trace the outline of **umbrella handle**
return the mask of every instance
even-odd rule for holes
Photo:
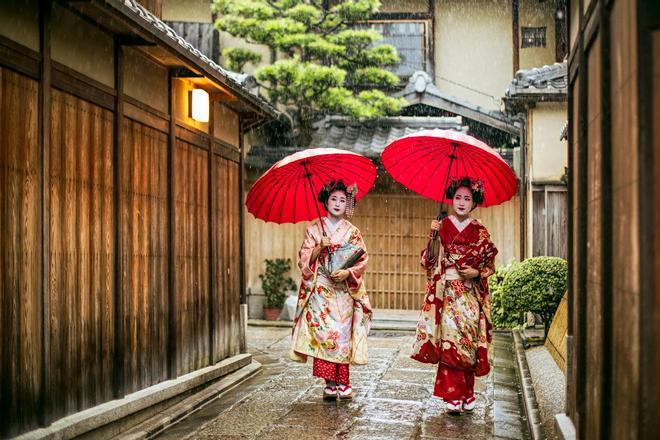
[[[447,204],[444,201],[449,182],[449,180],[454,160],[456,157],[455,153],[458,146],[458,143],[452,143],[452,152],[449,157],[450,157],[450,162],[449,166],[445,180],[444,190],[442,194],[442,200],[443,200],[440,204],[438,215],[436,217],[437,220],[440,221],[447,217],[447,210],[442,208]],[[438,231],[433,231],[432,237],[432,241],[436,240],[438,235]],[[429,246],[429,253],[431,250],[431,243]]]
[[[305,176],[307,178],[312,194],[313,202],[316,208],[318,217],[322,232],[323,237],[327,237],[327,235],[323,223],[319,207],[315,195],[316,194],[314,190],[311,178],[311,174],[308,169],[306,161],[302,162],[306,173]],[[331,265],[331,256],[332,254],[330,245],[327,248],[329,258],[328,259],[330,264],[329,268],[330,272],[332,268]]]

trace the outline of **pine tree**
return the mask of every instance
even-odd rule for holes
[[[271,63],[258,68],[255,73],[255,78],[273,102],[281,106],[289,116],[300,144],[307,145],[311,136],[311,124],[323,114],[335,114],[366,118],[397,114],[404,101],[387,96],[382,90],[395,86],[399,81],[398,76],[384,69],[398,64],[399,58],[395,48],[390,45],[375,45],[383,36],[363,24],[380,8],[380,0],[347,0],[327,8],[322,0],[214,0],[213,8],[219,17],[216,23],[217,28],[250,43],[265,45],[270,48],[272,54],[280,54],[278,61],[271,55]],[[260,55],[244,48],[229,48],[222,52],[225,62],[231,70],[242,71],[247,63],[258,64],[261,60]]]

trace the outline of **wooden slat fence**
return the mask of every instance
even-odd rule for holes
[[[206,366],[240,353],[240,197],[238,147],[224,144],[210,155],[211,136],[177,123],[173,151],[169,144],[169,122],[160,114],[133,106],[119,129],[121,143],[113,137],[116,111],[55,88],[49,91],[52,118],[48,121],[49,151],[41,151],[38,133],[38,81],[0,66],[0,267],[0,438],[16,435],[76,412]],[[42,163],[48,163],[43,178],[50,204],[45,216],[49,255],[42,255]],[[42,260],[50,275],[45,298],[42,294]],[[212,265],[217,275],[211,284],[210,274]],[[168,166],[171,150],[174,156],[172,169]],[[170,296],[170,280],[176,281]],[[43,352],[51,360],[43,362]],[[213,185],[208,175],[212,168]]]
[[[419,265],[419,256],[426,243],[430,222],[437,214],[438,204],[415,195],[382,194],[374,192],[367,195],[359,203],[352,222],[361,230],[369,252],[370,260],[365,281],[372,305],[378,308],[415,310],[419,307],[425,284],[425,277]],[[303,238],[306,223],[279,225],[256,220],[251,214],[246,213],[246,264],[248,288],[253,292],[260,292],[261,285],[258,276],[264,269],[263,259],[290,258],[294,264],[293,277],[298,281],[297,254]],[[519,198],[517,197],[502,206],[475,210],[474,215],[488,227],[500,253],[497,259],[497,264],[504,264],[519,257],[520,232],[519,227]]]

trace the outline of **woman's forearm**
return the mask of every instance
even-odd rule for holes
[[[436,240],[431,239],[430,241],[429,239],[428,250],[428,258],[429,260],[433,260],[435,259],[437,255],[439,255],[440,242],[439,238],[434,239]]]
[[[318,257],[320,253],[322,248],[318,245],[313,248],[310,258],[310,263],[316,260]]]

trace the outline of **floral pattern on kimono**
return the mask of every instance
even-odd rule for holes
[[[443,220],[439,235],[441,245],[439,255],[432,259],[428,255],[428,248],[422,251],[421,263],[427,273],[426,293],[416,331],[416,336],[413,346],[412,358],[421,362],[434,364],[440,363],[452,368],[467,371],[472,371],[478,376],[486,375],[490,370],[487,350],[492,338],[491,309],[487,278],[494,273],[494,261],[497,251],[486,228],[477,219],[471,219],[470,223],[461,231],[448,216]],[[480,276],[468,280],[460,279],[446,280],[446,272],[449,268],[461,270],[469,267],[479,270]]]
[[[371,323],[372,311],[363,281],[363,276],[368,260],[365,245],[359,230],[348,221],[342,220],[330,237],[331,245],[331,256],[324,248],[315,260],[311,259],[312,251],[323,236],[320,225],[317,221],[307,227],[304,240],[299,253],[299,265],[302,277],[293,329],[290,356],[295,361],[306,362],[308,356],[340,364],[367,364],[367,348],[366,339]],[[358,247],[366,251],[349,270],[349,276],[344,282],[334,283],[328,276],[330,271],[339,269],[343,263]]]

